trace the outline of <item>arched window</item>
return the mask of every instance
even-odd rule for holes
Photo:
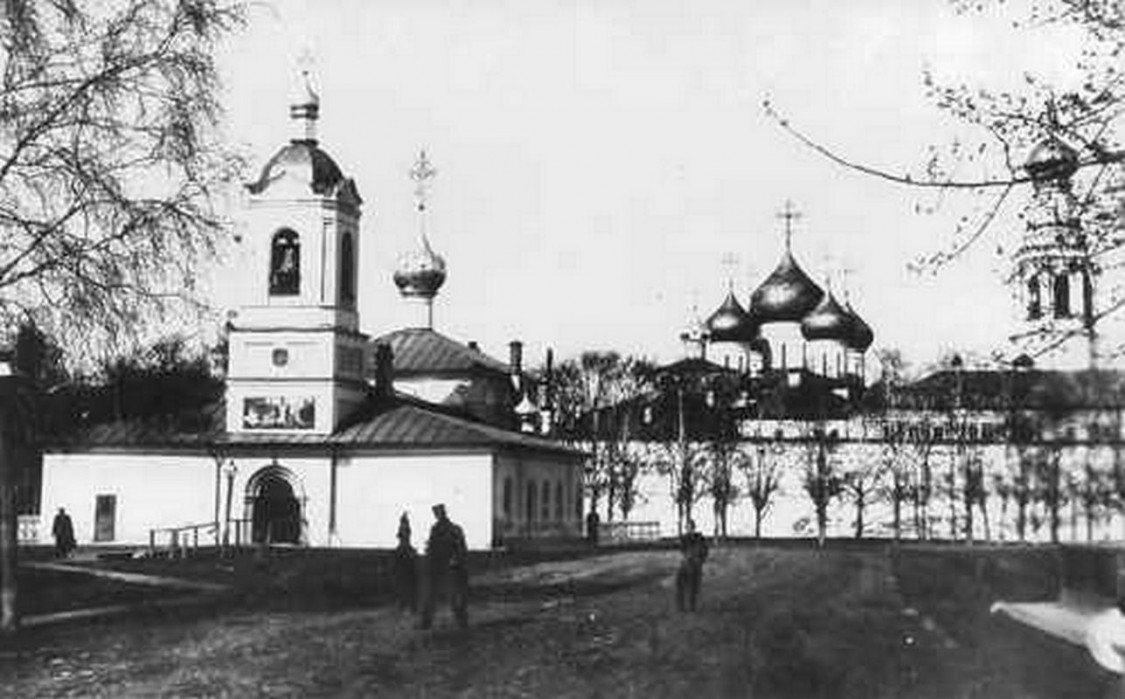
[[[556,519],[561,522],[564,518],[564,495],[563,486],[561,481],[556,483],[555,492],[555,507]]]
[[[282,229],[273,236],[271,248],[270,276],[269,291],[270,295],[298,295],[300,291],[300,245],[297,233],[289,229]]]
[[[1027,283],[1028,302],[1027,311],[1029,320],[1035,320],[1042,317],[1042,305],[1039,280],[1037,275],[1029,279]]]
[[[503,514],[505,519],[511,519],[512,509],[512,478],[506,477],[503,483]]]
[[[1071,316],[1070,305],[1070,291],[1069,276],[1065,273],[1060,273],[1055,276],[1053,281],[1054,315],[1057,318],[1066,318]]]
[[[526,497],[526,507],[527,521],[532,523],[535,519],[535,508],[537,492],[534,481],[530,481],[527,486]]]
[[[351,233],[345,233],[341,239],[340,252],[339,278],[340,296],[341,303],[346,306],[352,306],[355,301],[355,264],[353,239]]]
[[[541,513],[542,519],[547,520],[550,518],[550,495],[551,493],[550,482],[544,481],[541,486],[542,500],[542,506]]]

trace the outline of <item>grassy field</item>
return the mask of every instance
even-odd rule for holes
[[[471,629],[459,633],[446,613],[429,633],[414,629],[414,617],[388,604],[383,559],[377,554],[328,555],[310,551],[256,561],[127,561],[125,567],[231,583],[234,591],[222,605],[119,618],[95,624],[34,630],[2,656],[0,683],[15,696],[696,697],[991,698],[1116,697],[1117,680],[1097,668],[1084,653],[987,613],[995,599],[1040,599],[1053,596],[1054,556],[1049,549],[971,549],[834,545],[823,551],[792,543],[788,546],[729,546],[717,548],[706,566],[703,609],[693,615],[673,611],[671,582],[677,554],[665,550],[618,552],[555,561],[482,559],[475,562]]]

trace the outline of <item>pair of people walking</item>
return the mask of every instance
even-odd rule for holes
[[[419,612],[419,590],[421,594],[419,627],[426,630],[432,627],[435,608],[439,600],[447,601],[457,624],[461,628],[468,627],[468,553],[463,529],[449,518],[444,504],[435,504],[432,509],[435,521],[431,528],[426,547],[425,562],[419,571],[416,552],[410,543],[411,530],[407,512],[400,517],[398,541],[394,559],[396,593],[400,606]]]

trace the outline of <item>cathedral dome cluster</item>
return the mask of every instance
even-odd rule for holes
[[[721,303],[707,318],[700,333],[684,333],[683,340],[697,346],[693,354],[706,356],[709,348],[713,359],[733,368],[798,370],[804,369],[834,377],[863,374],[864,354],[874,341],[873,331],[846,299],[842,303],[832,291],[823,289],[800,266],[790,249],[788,229],[786,247],[777,266],[752,292],[746,305],[741,303],[732,288]],[[785,218],[793,218],[791,211]]]

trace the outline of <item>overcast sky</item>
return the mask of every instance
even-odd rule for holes
[[[360,310],[363,330],[374,335],[401,326],[405,316],[391,278],[398,255],[413,244],[416,228],[409,169],[422,146],[439,172],[432,188],[430,234],[434,248],[448,260],[449,278],[434,306],[437,329],[504,358],[509,339],[523,339],[529,364],[539,363],[547,346],[562,358],[586,349],[614,349],[670,362],[680,356],[679,334],[694,303],[706,316],[721,302],[730,275],[742,301],[777,263],[783,245],[782,222],[775,216],[789,198],[803,214],[792,238],[796,257],[814,278],[848,267],[852,302],[875,330],[875,348],[898,347],[919,366],[952,348],[989,352],[1003,343],[1012,305],[991,240],[936,275],[914,275],[906,264],[949,245],[957,218],[974,210],[971,198],[947,196],[936,214],[919,214],[916,208],[936,203],[933,195],[887,184],[840,169],[799,144],[766,116],[761,104],[767,96],[800,128],[847,155],[895,170],[918,169],[930,145],[948,141],[958,127],[926,101],[921,75],[927,66],[943,81],[967,80],[999,88],[1019,80],[1022,70],[1065,76],[1077,45],[1054,30],[1013,30],[1002,14],[957,16],[943,0],[818,0],[806,2],[775,0],[587,0],[583,1],[415,0],[308,2],[279,0],[253,10],[251,29],[224,54],[229,132],[259,167],[291,134],[287,107],[302,50],[311,53],[321,102],[320,143],[356,181],[363,198]],[[1011,210],[996,223],[997,233],[1018,225]]]

